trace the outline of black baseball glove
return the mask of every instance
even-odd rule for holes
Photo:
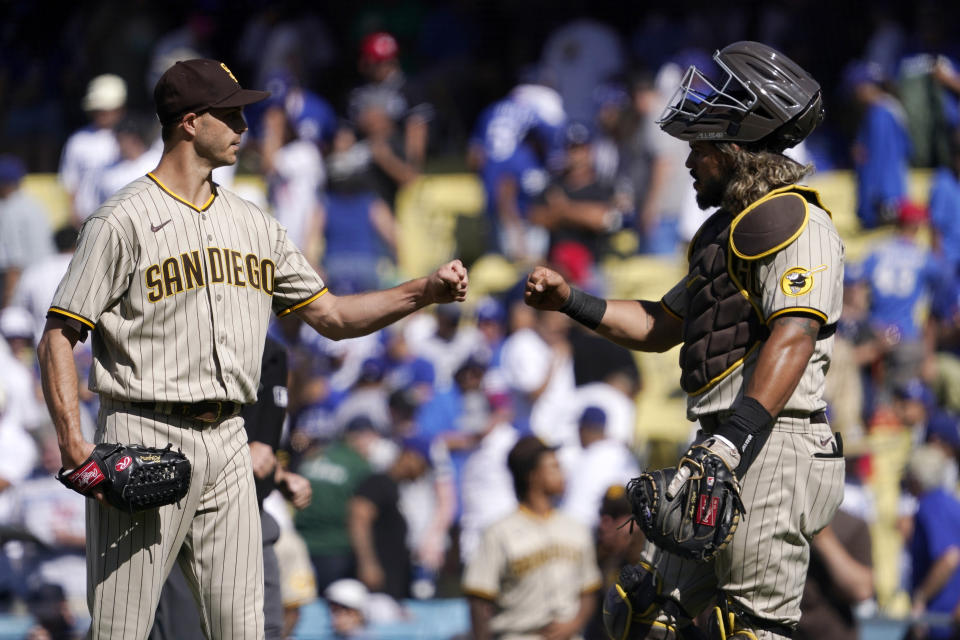
[[[56,478],[67,487],[89,497],[96,489],[102,492],[107,502],[118,509],[130,512],[146,510],[177,502],[186,495],[190,485],[191,463],[181,451],[173,451],[170,444],[162,449],[143,446],[105,443],[96,446],[90,457],[74,470],[68,473],[62,468]]]
[[[628,483],[627,492],[631,505],[634,519],[650,540],[662,549],[681,556],[707,562],[729,543],[745,510],[741,500],[739,484],[732,468],[711,446],[709,441],[692,446],[681,460],[678,468],[669,468],[642,474]]]

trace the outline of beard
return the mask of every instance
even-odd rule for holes
[[[714,178],[699,180],[700,189],[696,194],[696,200],[697,204],[701,210],[706,210],[721,205],[726,188],[727,183],[726,179]]]

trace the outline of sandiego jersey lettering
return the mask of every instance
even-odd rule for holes
[[[90,389],[117,399],[135,401],[190,402],[221,399],[250,404],[256,400],[262,349],[271,313],[282,317],[325,294],[324,282],[288,238],[284,228],[253,204],[217,186],[208,202],[197,208],[170,191],[149,173],[118,192],[84,223],[77,250],[51,304],[50,314],[66,317],[93,330],[94,363],[90,375]]]
[[[149,266],[146,270],[144,276],[148,291],[147,298],[150,302],[157,302],[164,298],[211,284],[224,283],[240,287],[251,287],[269,296],[273,295],[276,266],[272,260],[250,253],[243,255],[238,251],[226,248],[208,247],[205,252],[195,250],[188,253],[181,253],[179,257],[168,257],[160,263]]]

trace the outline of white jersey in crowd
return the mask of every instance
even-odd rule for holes
[[[595,555],[593,539],[588,528],[558,511],[542,517],[523,506],[488,528],[484,533],[479,547],[465,570],[462,589],[467,595],[490,600],[496,605],[490,625],[493,636],[501,640],[530,640],[542,638],[540,630],[549,623],[570,621],[579,611],[581,595],[599,589],[602,583]]]
[[[10,412],[4,412],[3,405],[6,401],[2,398],[5,391],[0,380],[0,479],[15,486],[26,478],[31,472],[38,459],[37,448],[33,439]],[[0,491],[0,524],[10,524],[14,505],[11,491]]]
[[[470,356],[482,350],[484,345],[482,337],[476,327],[460,325],[452,340],[447,341],[440,338],[435,334],[436,319],[433,314],[417,314],[404,324],[404,336],[412,353],[429,361],[433,364],[435,372],[435,388],[442,391],[452,385],[454,373]]]
[[[119,147],[113,129],[98,129],[91,125],[78,130],[68,138],[62,153],[59,170],[59,180],[66,190],[74,196],[74,207],[79,219],[85,219],[94,212],[100,204],[97,188],[97,177],[103,169],[112,164],[119,158]]]
[[[104,202],[111,196],[122,188],[156,168],[162,155],[163,147],[159,140],[136,159],[119,159],[115,162],[103,168],[97,177],[97,197],[98,205]]]
[[[513,333],[504,343],[501,355],[501,366],[506,383],[516,393],[527,395],[548,383],[530,409],[530,425],[534,434],[550,444],[578,447],[579,443],[575,426],[570,421],[570,407],[575,388],[575,382],[572,357],[568,355],[558,357],[548,344],[532,329],[522,329]]]
[[[38,396],[34,377],[31,371],[12,354],[5,339],[0,338],[0,415],[5,419],[9,419],[18,427],[30,430],[49,422],[49,416],[45,404]],[[5,468],[0,464],[0,474],[4,473]]]
[[[46,321],[46,314],[60,281],[65,273],[72,258],[72,253],[57,253],[39,262],[32,264],[24,270],[17,284],[12,300],[12,305],[21,307],[27,310],[33,319],[35,332],[35,338],[38,344]]]
[[[630,447],[635,443],[637,429],[636,406],[635,401],[613,386],[604,382],[592,382],[576,388],[569,414],[570,418],[575,422],[579,419],[585,409],[592,406],[601,408],[606,415],[605,436],[619,441]]]
[[[623,443],[617,440],[608,438],[593,443],[583,449],[572,467],[566,470],[567,488],[561,508],[566,514],[592,529],[598,524],[600,506],[604,495],[612,485],[625,485],[631,478],[641,475],[636,459]]]
[[[45,208],[35,199],[19,188],[7,197],[0,199],[0,271],[10,268],[22,269],[54,252],[52,236]]]
[[[274,172],[268,180],[269,200],[273,214],[282,225],[287,228],[290,239],[296,246],[303,247],[308,246],[306,234],[310,231],[313,217],[317,215],[319,203],[319,191],[323,188],[325,181],[325,169],[319,149],[315,143],[303,140],[295,140],[280,148],[276,153],[274,161]]]
[[[11,489],[11,523],[24,529],[46,545],[48,549],[40,551],[37,575],[43,582],[60,585],[64,590],[68,602],[75,608],[81,602],[85,607],[86,587],[86,564],[83,547],[65,547],[59,541],[58,536],[67,536],[79,540],[85,538],[85,497],[73,491],[65,491],[63,485],[50,474],[30,477]]]
[[[507,465],[507,456],[519,437],[516,431],[510,423],[500,423],[483,437],[478,446],[468,457],[461,472],[461,493],[462,505],[460,521],[460,551],[463,564],[468,564],[479,545],[482,533],[486,528],[515,510],[517,503],[513,480]]]

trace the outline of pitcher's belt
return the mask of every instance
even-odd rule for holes
[[[129,402],[132,407],[143,409],[165,415],[183,417],[206,423],[216,423],[239,415],[243,405],[232,401],[217,401],[201,401],[193,403],[159,402]]]

